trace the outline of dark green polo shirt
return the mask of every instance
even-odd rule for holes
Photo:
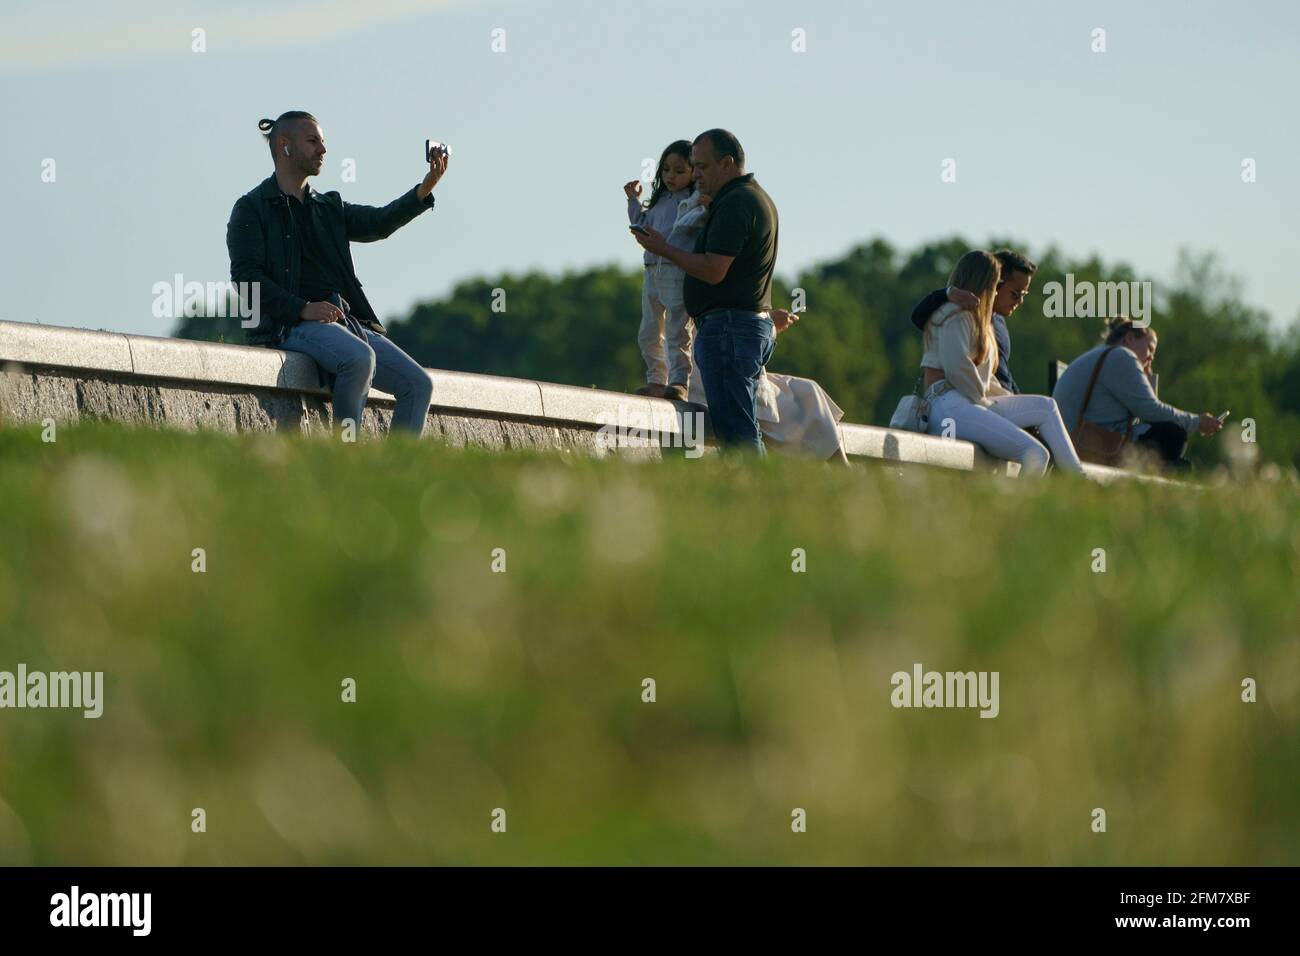
[[[725,308],[761,312],[771,309],[770,293],[777,253],[778,227],[777,211],[770,198],[749,173],[735,178],[722,187],[714,198],[704,225],[696,239],[693,253],[713,253],[735,257],[726,275],[716,286],[686,274],[683,286],[686,311],[692,318],[714,309]]]

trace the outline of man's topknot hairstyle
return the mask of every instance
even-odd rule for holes
[[[313,122],[318,122],[314,116],[308,112],[297,110],[293,110],[281,114],[276,120],[265,118],[258,121],[258,129],[262,132],[274,158],[275,154],[275,138],[278,133],[285,131],[286,127],[304,119]]]

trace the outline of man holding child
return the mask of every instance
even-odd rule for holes
[[[635,238],[648,251],[674,263],[686,273],[683,288],[686,310],[697,326],[693,356],[705,392],[714,433],[720,445],[765,453],[757,416],[758,383],[764,367],[771,358],[778,330],[771,314],[771,285],[777,255],[778,217],[774,204],[752,175],[744,171],[744,151],[734,135],[723,129],[711,129],[697,136],[692,145],[693,177],[700,191],[712,197],[710,213],[690,253],[669,245],[662,234],[650,228]],[[786,314],[778,313],[783,325],[790,321]]]

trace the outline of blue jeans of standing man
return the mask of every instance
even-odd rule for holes
[[[776,333],[768,313],[734,309],[710,311],[696,319],[697,328],[694,346],[694,361],[703,386],[714,434],[720,445],[752,451],[761,456],[765,451],[757,418],[757,388],[761,372],[773,354]]]
[[[345,312],[344,322],[303,321],[293,327],[281,347],[286,350],[302,352],[310,356],[324,369],[335,376],[333,391],[333,410],[336,423],[351,418],[359,429],[370,385],[395,396],[396,404],[392,419],[392,429],[405,429],[419,438],[425,425],[432,395],[432,383],[425,369],[387,338],[360,325],[347,308],[343,299],[335,293],[329,300]]]

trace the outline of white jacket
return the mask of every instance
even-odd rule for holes
[[[949,385],[974,404],[988,406],[991,398],[1010,393],[999,384],[994,375],[998,354],[996,343],[992,341],[983,362],[978,365],[973,361],[976,348],[976,318],[950,301],[935,311],[923,329],[924,353],[921,362],[922,367],[941,369]]]

